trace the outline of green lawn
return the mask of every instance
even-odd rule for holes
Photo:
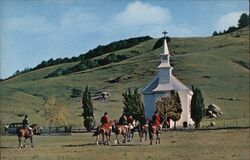
[[[104,146],[102,145],[96,146],[94,142],[95,138],[90,135],[92,134],[77,134],[70,136],[34,136],[35,146],[33,149],[28,145],[23,149],[18,149],[17,137],[13,136],[1,136],[1,160],[28,160],[30,159],[35,160],[44,159],[57,160],[65,159],[69,160],[78,159],[93,159],[114,160],[119,159],[130,160],[147,160],[162,159],[166,160],[170,159],[179,160],[212,160],[222,159],[226,160],[230,159],[237,160],[248,160],[250,156],[250,150],[249,152],[250,142],[249,129],[242,129],[240,130],[228,130],[206,131],[194,131],[190,132],[180,131],[169,131],[161,135],[161,144],[156,146],[154,143],[151,147],[147,142],[139,142],[138,133],[135,133],[134,142],[118,145],[114,145],[114,134],[112,137],[112,144],[109,146]]]

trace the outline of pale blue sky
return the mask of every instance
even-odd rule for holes
[[[6,78],[11,75],[17,70],[22,70],[26,67],[34,67],[42,61],[52,58],[60,58],[76,56],[89,50],[99,45],[103,45],[117,40],[140,36],[148,35],[154,37],[160,37],[163,30],[167,30],[170,37],[205,36],[210,36],[215,31],[226,29],[232,25],[236,26],[240,15],[244,12],[249,12],[248,7],[248,0],[143,0],[139,1],[129,0],[34,0],[0,0],[0,39],[1,69],[0,78]]]

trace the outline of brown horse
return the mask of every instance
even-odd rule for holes
[[[152,145],[153,137],[154,134],[156,134],[156,144],[158,144],[159,143],[160,145],[160,133],[162,129],[162,126],[161,128],[162,124],[163,124],[167,122],[167,119],[166,119],[163,121],[162,122],[160,126],[156,127],[158,126],[152,125],[152,123],[150,123],[149,128],[148,127],[149,131],[150,145]]]
[[[110,141],[111,133],[112,129],[111,125],[112,126],[113,121],[110,121],[109,124],[110,128],[109,128],[102,126],[97,127],[97,129],[95,133],[94,132],[93,136],[96,136],[96,144],[99,145],[99,136],[101,133],[102,137],[102,140],[104,145],[107,145],[105,144],[109,145]],[[106,135],[106,143],[104,139],[104,138]]]
[[[138,128],[139,127],[138,129],[140,140],[141,143],[143,138],[145,135],[145,141],[147,141],[148,126],[148,124],[143,125],[139,124]]]
[[[158,127],[154,125],[150,124],[149,127],[149,131],[150,145],[152,145],[153,137],[154,134],[156,134],[156,144],[158,144],[159,143],[160,145],[160,127]]]
[[[26,139],[30,138],[31,146],[33,149],[33,134],[31,134],[31,132],[28,128],[24,127],[19,127],[21,128],[17,128],[16,133],[18,137],[19,144],[19,148],[23,148],[25,147]],[[33,132],[33,133],[37,133],[36,132],[38,125],[36,124],[32,124],[30,127],[32,128]],[[24,144],[22,144],[22,140],[24,137]]]
[[[119,140],[118,137],[119,135],[123,135],[124,138],[123,143],[126,143],[127,139],[128,130],[128,126],[126,125],[121,125],[116,123],[116,122],[115,120],[112,124],[112,130],[116,135],[115,140],[115,144],[119,144]]]

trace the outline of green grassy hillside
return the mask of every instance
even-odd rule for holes
[[[43,119],[41,109],[44,103],[44,98],[53,95],[63,101],[69,112],[68,123],[72,125],[82,126],[82,118],[78,115],[82,112],[81,107],[81,97],[77,98],[70,98],[72,88],[84,89],[87,84],[94,94],[95,91],[107,91],[111,93],[111,97],[109,101],[93,101],[95,108],[95,113],[97,120],[104,111],[110,112],[110,118],[118,118],[122,112],[122,94],[127,88],[134,87],[143,88],[157,73],[157,67],[159,63],[159,55],[163,52],[163,48],[152,50],[155,43],[158,39],[153,39],[141,43],[133,47],[113,52],[115,54],[120,54],[131,55],[131,58],[122,61],[91,69],[58,77],[44,79],[45,76],[59,68],[69,68],[77,64],[78,62],[62,64],[29,72],[1,82],[0,83],[1,121],[3,123],[13,122],[22,120],[21,114],[29,114],[31,122],[35,122],[43,124]],[[171,62],[174,67],[173,74],[189,87],[194,84],[201,89],[205,98],[206,105],[214,103],[221,107],[224,113],[221,118],[230,119],[236,119],[243,118],[244,114],[249,117],[249,28],[244,28],[236,32],[224,35],[212,37],[172,38],[169,47],[171,54]],[[126,76],[130,78],[116,83],[110,83],[107,81],[120,76]],[[139,52],[130,52],[134,50]],[[102,56],[110,54],[108,53]]]

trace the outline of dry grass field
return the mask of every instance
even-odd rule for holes
[[[134,142],[118,145],[114,145],[114,134],[112,137],[112,144],[109,146],[100,145],[96,146],[94,142],[95,138],[88,133],[82,134],[77,134],[69,136],[34,136],[35,146],[33,149],[28,145],[23,149],[17,149],[18,144],[16,136],[1,136],[1,160],[30,160],[28,159],[37,160],[43,159],[50,160],[71,160],[76,159],[93,160],[97,159],[106,160],[116,160],[124,159],[128,160],[132,159],[141,160],[151,160],[155,159],[174,160],[215,160],[219,159],[224,160],[249,160],[250,156],[250,129],[240,129],[238,130],[222,130],[200,131],[184,132],[186,131],[169,131],[161,135],[162,140],[160,145],[155,144],[151,146],[146,142],[139,142],[138,133],[135,133]]]

